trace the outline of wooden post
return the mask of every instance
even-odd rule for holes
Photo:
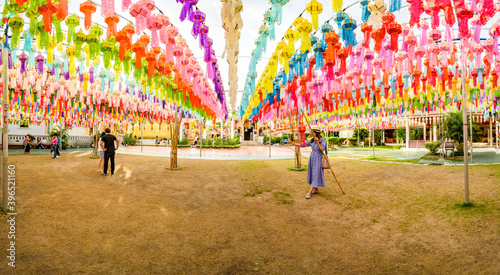
[[[142,118],[140,122],[141,132],[141,153],[143,153],[143,135],[144,123],[143,125]]]
[[[182,121],[181,117],[182,118],[180,113],[176,113],[175,116],[175,128],[174,133],[172,136],[171,148],[170,165],[169,170],[173,170],[177,169],[177,143],[179,136],[180,126]]]
[[[8,118],[9,114],[9,103],[8,80],[8,48],[4,45],[2,51],[2,55],[3,75],[2,73],[3,81],[3,89],[2,104],[3,120],[2,137],[3,135],[2,144],[3,157],[2,160],[2,178],[3,190],[2,194],[3,198],[2,202],[3,211],[8,212],[8,154],[8,124],[9,122]]]

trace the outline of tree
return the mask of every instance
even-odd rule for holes
[[[399,128],[395,130],[394,133],[395,136],[399,143],[400,142],[405,142],[406,140],[406,129],[402,128]]]
[[[463,117],[462,112],[456,112],[448,114],[445,118],[444,123],[444,128],[446,132],[445,137],[453,140],[456,144],[457,151],[457,155],[463,154],[463,145],[464,141],[463,132]],[[473,139],[476,140],[479,138],[478,133],[480,129],[477,125],[473,125]]]
[[[410,140],[422,140],[423,138],[423,129],[419,127],[412,127],[410,130]]]
[[[61,125],[58,125],[54,127],[50,133],[51,136],[57,134],[61,139],[61,148],[63,149],[67,149],[68,145],[68,130],[64,128],[61,127]]]
[[[359,128],[354,131],[353,138],[358,138],[358,134],[359,135],[359,139],[360,141],[364,141],[365,138],[368,137],[368,130],[367,130],[363,128]]]

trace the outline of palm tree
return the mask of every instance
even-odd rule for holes
[[[463,145],[464,141],[463,134],[463,114],[460,112],[455,112],[447,115],[444,122],[444,126],[446,133],[445,137],[451,139],[455,141],[458,155],[463,154]],[[478,133],[480,129],[477,125],[473,125],[473,139],[476,140],[479,138]]]

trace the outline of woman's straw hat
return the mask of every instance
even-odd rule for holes
[[[318,127],[312,127],[312,131],[315,132],[316,132],[320,133],[321,131],[322,130]]]

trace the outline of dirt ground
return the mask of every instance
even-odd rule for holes
[[[500,166],[471,166],[471,197],[475,207],[461,208],[464,196],[463,166],[452,167],[375,163],[352,160],[332,159],[337,175],[347,193],[343,196],[330,175],[326,175],[328,187],[309,200],[304,199],[308,189],[305,172],[294,172],[287,169],[293,166],[293,160],[243,161],[179,160],[180,171],[170,171],[166,169],[170,159],[117,154],[117,170],[115,175],[104,177],[97,173],[97,161],[89,158],[90,153],[73,153],[52,161],[48,155],[15,155],[8,158],[16,166],[18,211],[16,268],[8,268],[6,259],[7,233],[0,234],[0,274],[66,274],[75,273],[98,274],[224,274],[268,273],[277,274],[376,274],[385,273],[416,274],[499,274],[500,267]],[[0,219],[0,232],[7,232],[6,216]]]

